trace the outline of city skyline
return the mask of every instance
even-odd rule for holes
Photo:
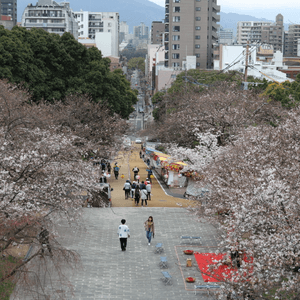
[[[300,10],[299,0],[290,0],[284,3],[278,0],[267,0],[263,1],[259,0],[251,0],[251,7],[249,7],[249,3],[236,0],[218,0],[218,3],[221,7],[221,11],[227,13],[234,13],[250,15],[257,18],[263,18],[273,20],[278,13],[283,13],[285,20],[289,23],[295,23],[299,24],[300,20],[299,16]],[[152,2],[163,7],[165,6],[165,0],[149,0]]]

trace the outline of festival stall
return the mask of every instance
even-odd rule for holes
[[[186,164],[180,161],[174,162],[170,162],[171,158],[171,156],[158,151],[154,151],[152,155],[154,160],[156,163],[157,168],[160,172],[160,174],[163,179],[167,185],[172,187],[175,186],[179,187],[177,186],[183,187],[185,184],[186,178],[182,176],[180,172]]]

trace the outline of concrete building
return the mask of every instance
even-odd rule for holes
[[[133,29],[133,33],[134,39],[138,39],[143,40],[143,39],[148,40],[149,38],[149,28],[150,27],[146,26],[142,21],[139,26],[134,26]]]
[[[119,37],[119,44],[123,42],[128,42],[129,27],[126,21],[122,21],[120,22]]]
[[[249,52],[249,56],[248,65],[251,65],[252,67],[248,69],[248,76],[252,76],[256,78],[262,79],[264,78],[270,81],[274,80],[278,82],[284,82],[288,79],[285,73],[279,70],[289,69],[283,63],[283,56],[282,52],[278,51],[275,52],[272,45],[263,45],[257,48],[257,44],[252,46],[250,46]],[[245,53],[246,45],[219,45],[215,51],[217,52],[215,56],[219,58],[214,60],[214,70],[222,70],[226,68],[226,71],[230,71],[234,70],[243,73],[245,72],[246,61],[245,60]],[[237,63],[233,64],[237,57],[241,58]]]
[[[285,36],[285,47],[284,55],[290,57],[294,57],[298,56],[298,42],[300,38],[300,25],[298,24],[291,24],[293,25],[289,25],[289,27],[288,31]]]
[[[14,22],[10,16],[0,16],[0,27],[1,25],[4,26],[5,29],[11,30],[13,27],[14,26]]]
[[[228,29],[220,28],[218,32],[218,44],[224,44],[229,45],[233,44],[234,40],[233,31],[233,29]]]
[[[157,44],[161,45],[163,42],[163,37],[165,28],[165,24],[161,21],[153,21],[151,27],[151,44]]]
[[[61,35],[65,32],[69,32],[73,35],[76,40],[78,39],[78,27],[77,22],[74,16],[74,13],[70,7],[69,2],[58,3],[52,0],[39,0],[35,5],[29,4],[25,9],[22,16],[22,20],[21,25],[27,29],[36,28],[41,28],[50,33],[55,33]]]
[[[247,41],[251,42],[262,43],[268,44],[273,46],[275,51],[279,51],[283,52],[284,36],[283,16],[281,14],[277,14],[275,22],[265,21],[241,21],[237,23],[237,43],[243,45],[247,44]]]
[[[207,69],[213,68],[213,45],[217,40],[217,33],[218,27],[217,22],[221,21],[218,14],[220,11],[220,6],[217,5],[217,0],[208,0],[204,1],[198,0],[166,0],[165,5],[165,48],[166,52],[165,57],[165,66],[173,68],[184,68],[187,56],[196,56],[196,68]]]
[[[115,12],[98,12],[80,11],[75,13],[75,18],[78,23],[78,30],[79,42],[81,42],[85,39],[88,38],[94,41],[98,49],[102,51],[103,56],[119,56],[119,13]]]
[[[17,23],[17,0],[0,0],[0,16],[2,16],[5,18],[0,17],[0,20],[4,22],[4,21],[12,21],[14,27]],[[4,23],[8,26],[10,26],[8,22]],[[9,20],[6,18],[4,17],[10,17],[10,19]],[[0,25],[2,25],[1,23]]]

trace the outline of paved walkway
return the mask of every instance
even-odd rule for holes
[[[120,167],[120,175],[118,180],[115,180],[113,175],[109,178],[108,182],[110,183],[114,190],[112,193],[112,201],[113,207],[135,207],[134,201],[125,199],[123,188],[125,182],[128,178],[133,182],[134,175],[132,170],[136,165],[140,170],[139,174],[140,176],[140,182],[146,180],[147,176],[147,167],[143,160],[139,158],[140,145],[133,144],[132,149],[124,154],[120,153],[113,163],[117,162]],[[161,184],[153,177],[152,184],[152,200],[148,202],[148,207],[187,207],[194,204],[190,201],[179,197],[182,197],[184,190],[175,188],[169,189],[164,185],[162,190]]]
[[[69,274],[69,279],[75,288],[75,296],[68,295],[67,299],[85,300],[90,299],[141,299],[145,300],[164,299],[180,300],[185,299],[212,299],[207,297],[207,293],[198,292],[195,297],[194,284],[185,283],[184,278],[191,276],[195,277],[198,284],[204,283],[195,261],[194,257],[184,255],[182,251],[186,249],[192,249],[199,252],[215,252],[216,238],[214,228],[208,225],[201,223],[185,208],[161,208],[143,207],[119,208],[93,209],[86,208],[84,212],[86,231],[78,230],[67,230],[62,227],[60,230],[64,237],[62,242],[67,248],[75,250],[81,255],[82,263],[82,268]],[[154,254],[155,244],[159,242],[163,243],[164,252],[162,255],[167,257],[169,268],[165,270],[171,274],[173,285],[165,286],[161,280],[162,274],[159,266],[160,254]],[[122,218],[126,219],[132,235],[128,240],[127,251],[121,252],[117,231],[118,226]],[[149,215],[153,215],[156,231],[155,238],[150,246],[148,246],[143,224]],[[186,246],[180,245],[180,235],[188,235],[201,236],[203,242],[201,246],[195,242],[195,246]],[[186,258],[192,258],[194,265],[190,268],[186,267]]]
[[[132,169],[136,165],[140,170],[141,180],[146,179],[146,165],[139,157],[139,149],[135,148],[127,155],[116,158],[121,168],[121,173],[125,177],[118,180],[112,178],[108,180],[114,189],[112,193],[113,208],[84,208],[82,227],[72,228],[58,223],[58,232],[62,238],[60,243],[67,248],[77,251],[81,257],[81,268],[74,271],[66,271],[62,265],[62,270],[75,289],[74,295],[68,292],[61,299],[67,299],[86,300],[90,299],[149,300],[156,300],[211,299],[206,292],[198,292],[195,296],[194,284],[185,282],[185,278],[191,276],[196,278],[196,284],[204,284],[201,274],[198,269],[194,256],[185,256],[182,251],[189,248],[199,252],[215,252],[217,243],[216,231],[213,227],[205,223],[200,223],[192,212],[188,209],[193,203],[186,200],[173,197],[166,194],[157,181],[153,180],[152,200],[148,202],[148,207],[135,207],[133,201],[124,199],[123,185],[127,178],[133,178]],[[127,251],[122,252],[117,234],[117,229],[122,218],[126,219],[132,235],[128,241]],[[166,287],[161,280],[162,274],[159,266],[160,256],[166,256],[168,261],[168,267],[167,271],[171,274],[173,285]],[[143,224],[151,214],[154,218],[155,226],[155,238],[150,246],[148,246]],[[180,239],[180,235],[202,236],[202,244],[184,245]],[[56,287],[56,283],[45,283],[45,292],[49,294],[49,298],[40,299],[58,299],[51,292],[50,285]],[[157,242],[163,243],[164,252],[162,255],[153,253]],[[193,267],[186,267],[186,258],[192,258]],[[22,300],[33,299],[22,294]],[[62,288],[57,286],[56,291]]]

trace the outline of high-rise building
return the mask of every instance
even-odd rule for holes
[[[122,43],[123,41],[128,42],[129,27],[126,21],[121,21],[120,24],[119,41],[119,43]]]
[[[96,44],[98,49],[102,51],[103,56],[119,56],[119,13],[115,12],[98,12],[80,11],[75,13],[75,18],[78,23],[78,41],[84,44],[86,43],[87,39],[92,40]]]
[[[295,57],[293,56],[298,56],[298,41],[300,38],[300,24],[291,24],[293,25],[289,25],[289,27],[288,31],[285,36],[285,47],[284,55],[286,56]]]
[[[151,27],[151,44],[162,44],[163,40],[163,37],[165,28],[165,24],[161,21],[153,21]]]
[[[35,28],[40,28],[50,33],[54,33],[62,35],[65,32],[69,32],[73,35],[76,40],[78,39],[78,27],[76,19],[75,21],[74,13],[70,7],[69,2],[58,3],[52,0],[39,0],[35,5],[29,4],[25,9],[22,16],[22,26],[28,29]]]
[[[0,21],[1,19],[4,21],[9,21],[5,18],[1,18],[1,16],[7,16],[11,18],[9,19],[13,21],[13,25],[16,25],[17,21],[17,0],[0,0]]]
[[[167,67],[180,68],[185,66],[188,56],[196,56],[196,68],[207,69],[213,68],[213,45],[217,40],[217,33],[218,27],[217,22],[221,21],[218,14],[220,11],[220,7],[217,3],[217,0],[208,0],[204,1],[198,0],[166,0],[165,5],[165,48],[166,52],[165,57],[165,66]]]
[[[259,43],[264,44],[268,44],[272,45],[275,51],[279,50],[279,51],[283,52],[284,34],[283,17],[280,13],[276,17],[276,22],[264,21],[241,21],[237,23],[237,43],[244,45],[248,43],[246,41]]]
[[[148,40],[149,36],[149,28],[150,27],[146,26],[142,21],[139,26],[134,26],[133,29],[134,39],[147,40]]]
[[[218,32],[218,44],[223,44],[230,45],[232,44],[234,40],[233,33],[233,29],[228,29],[220,28]]]

